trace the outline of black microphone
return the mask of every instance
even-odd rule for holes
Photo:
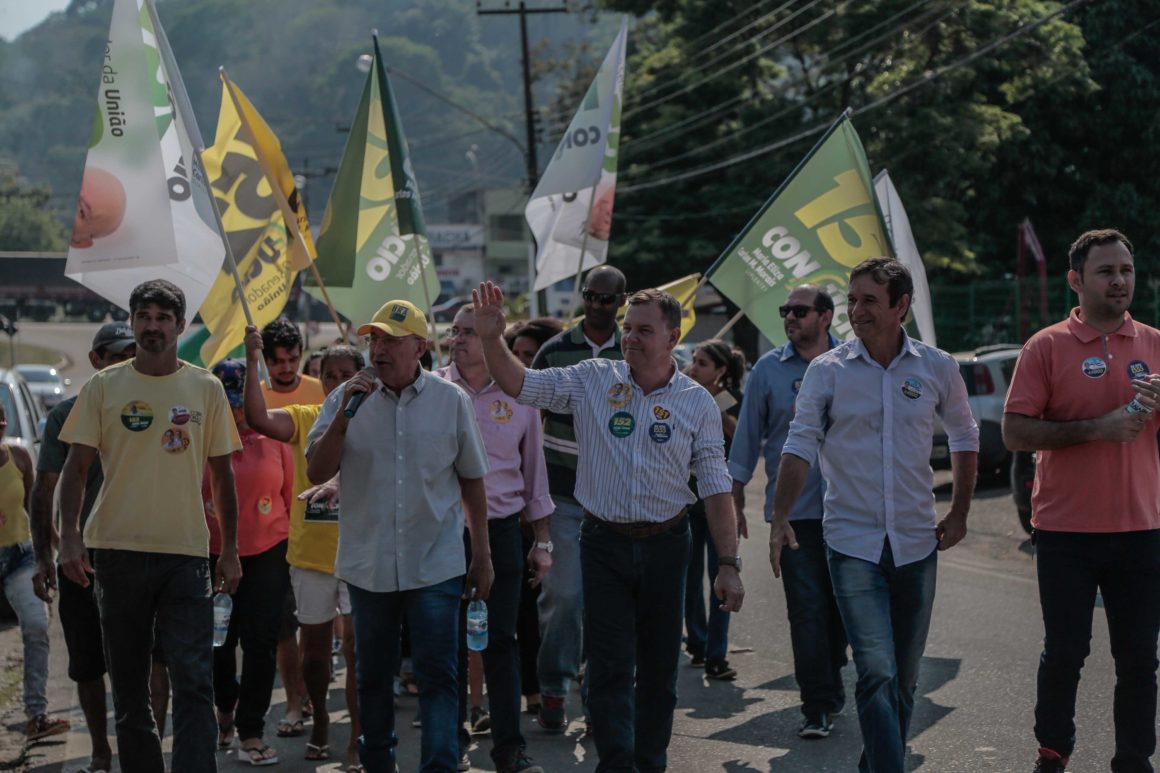
[[[362,393],[356,393],[349,401],[344,411],[344,416],[349,419],[354,417],[363,400],[370,392],[364,392]],[[366,374],[374,378],[377,374],[376,369],[372,366],[367,366],[360,372]]]

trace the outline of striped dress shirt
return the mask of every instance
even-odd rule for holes
[[[627,362],[596,358],[563,368],[526,371],[518,402],[573,416],[578,446],[576,498],[586,511],[610,522],[664,522],[697,500],[687,484],[690,470],[696,475],[700,498],[731,491],[732,482],[725,464],[723,434],[719,409],[709,392],[675,368],[668,383],[646,395],[633,379]]]

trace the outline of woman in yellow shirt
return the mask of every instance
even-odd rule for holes
[[[18,618],[23,641],[24,657],[23,698],[27,717],[26,736],[29,742],[68,731],[69,723],[65,720],[47,716],[47,688],[49,653],[49,639],[47,605],[34,594],[32,579],[37,567],[32,548],[28,513],[34,477],[32,458],[24,447],[0,443],[0,581],[7,599]],[[7,412],[4,403],[0,400],[0,441],[7,427]]]

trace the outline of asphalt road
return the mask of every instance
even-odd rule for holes
[[[1042,631],[1032,557],[1005,485],[996,482],[976,492],[966,541],[940,557],[938,590],[911,733],[909,770],[946,772],[1029,771],[1036,755],[1032,727],[1036,669]],[[735,683],[706,682],[699,671],[682,665],[669,769],[675,773],[763,771],[818,772],[855,770],[861,741],[851,704],[827,740],[806,742],[795,737],[800,720],[782,589],[768,567],[765,528],[756,524],[753,538],[742,545],[747,593],[745,608],[733,618],[730,661],[741,673]],[[1090,655],[1081,685],[1077,712],[1078,746],[1068,770],[1080,773],[1107,769],[1112,752],[1111,696],[1114,677],[1104,616],[1097,611]],[[24,769],[41,773],[79,770],[88,760],[88,740],[72,687],[65,677],[64,649],[58,633],[52,653],[51,705],[73,721],[72,733],[30,748]],[[573,721],[564,736],[543,734],[525,717],[528,752],[549,771],[593,771],[596,755],[592,743],[581,739],[582,723]],[[84,356],[93,330],[80,325],[44,325],[21,333],[28,342],[59,347],[79,363],[70,375],[76,383],[86,377]],[[277,769],[285,771],[342,771],[342,753],[324,765],[301,760],[305,739],[268,738],[283,760]],[[420,734],[408,724],[418,707],[414,698],[399,699],[401,770],[416,770]],[[343,750],[349,728],[343,708],[340,673],[331,690],[332,749]],[[484,735],[470,753],[476,771],[494,770],[487,753],[491,741]],[[764,478],[759,474],[747,492],[750,503],[761,502]],[[936,477],[941,509],[949,498],[948,473]],[[284,712],[282,690],[276,687],[270,725]],[[223,770],[238,764],[233,751],[218,755]],[[19,646],[11,630],[0,634],[4,647]],[[853,664],[847,667],[847,694],[854,696]],[[579,715],[578,697],[572,693],[569,717]]]

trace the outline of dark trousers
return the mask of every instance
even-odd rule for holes
[[[520,729],[520,663],[516,630],[525,565],[520,528],[519,514],[500,519],[489,519],[488,524],[489,541],[495,578],[487,601],[488,613],[488,643],[482,654],[490,714],[490,722],[493,745],[491,756],[498,763],[505,763],[526,745]],[[466,601],[461,605],[460,642],[460,727],[467,720],[467,694]],[[470,563],[470,545],[465,531],[465,545]]]
[[[728,635],[731,614],[720,609],[720,603],[714,595],[713,587],[718,571],[718,553],[711,535],[703,502],[699,499],[689,510],[691,545],[684,604],[686,636],[686,648],[691,654],[702,656],[709,665],[722,664],[727,661]],[[703,587],[707,564],[710,600],[706,611],[706,595]]]
[[[814,718],[821,712],[838,712],[844,707],[845,699],[841,670],[847,662],[847,638],[833,590],[822,532],[821,519],[815,520],[796,520],[791,523],[799,546],[798,550],[784,550],[781,555],[783,587],[785,593],[796,679],[799,687],[804,716]]]
[[[648,772],[665,770],[677,697],[676,684],[680,654],[683,604],[690,542],[688,519],[662,534],[636,539],[616,534],[599,522],[586,517],[581,528],[581,561],[583,582],[585,643],[588,655],[588,709],[599,759],[596,771]]]
[[[357,685],[362,734],[359,740],[359,758],[368,773],[392,773],[395,769],[395,703],[393,684],[399,665],[402,621],[404,614],[410,622],[414,668],[420,691],[419,700],[421,727],[420,773],[449,773],[456,770],[459,755],[455,727],[457,680],[456,643],[459,637],[457,613],[465,577],[459,576],[431,586],[399,592],[373,592],[348,583],[355,633]]]
[[[537,664],[540,646],[540,624],[538,612],[538,603],[540,592],[540,586],[532,587],[525,582],[521,587],[520,604],[517,622],[517,642],[520,653],[520,666],[521,690],[524,696],[536,695],[540,693]],[[522,532],[522,552],[525,557],[529,554],[535,542],[534,534],[530,527],[523,527]]]
[[[276,652],[282,608],[280,602],[289,586],[289,573],[286,561],[287,541],[282,541],[265,552],[241,558],[242,578],[237,590],[232,596],[234,604],[227,639],[223,646],[214,648],[214,693],[216,706],[222,713],[233,713],[238,735],[242,741],[262,737],[265,716],[269,708],[276,670]],[[240,640],[242,651],[242,670],[240,684],[237,676],[236,649]]]
[[[216,725],[213,709],[212,664],[212,607],[209,563],[207,559],[178,555],[104,549],[93,550],[96,589],[107,668],[111,683],[120,766],[125,773],[162,773],[165,769],[160,740],[150,706],[150,679],[155,623],[166,658],[173,695],[173,771],[215,771]]]
[[[1119,533],[1072,533],[1037,531],[1035,535],[1037,569],[1045,631],[1044,649],[1040,658],[1035,716],[1035,735],[1041,745],[1069,757],[1075,746],[1074,718],[1077,688],[1083,663],[1090,650],[1092,620],[1097,590],[1102,594],[1116,676],[1114,696],[1115,753],[1110,769],[1119,773],[1152,772],[1149,760],[1155,750],[1157,638],[1160,627],[1160,530]]]

